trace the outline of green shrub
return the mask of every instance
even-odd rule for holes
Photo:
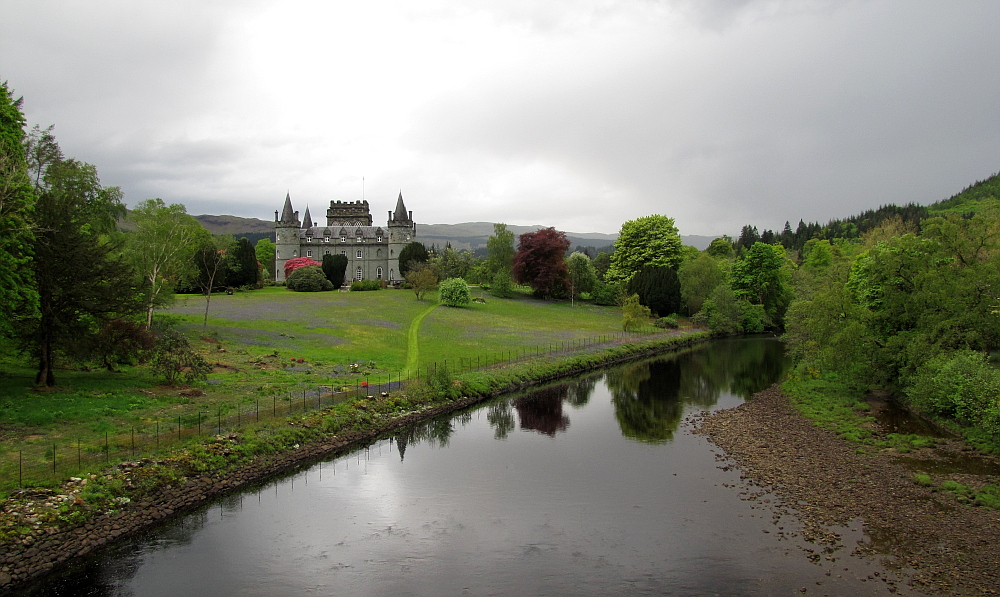
[[[673,329],[679,327],[678,318],[677,314],[672,314],[665,317],[661,317],[654,322],[654,326],[665,329]]]
[[[178,379],[182,379],[187,383],[205,380],[212,368],[199,353],[192,350],[185,336],[174,330],[168,329],[161,334],[156,340],[151,366],[156,373],[163,375],[168,385],[173,385]]]
[[[383,287],[380,282],[375,280],[357,280],[351,283],[350,290],[353,291],[372,291],[379,290]]]
[[[595,304],[609,306],[618,305],[622,299],[622,287],[620,284],[597,281],[594,286],[591,295]]]
[[[446,305],[453,307],[458,307],[468,305],[472,303],[471,293],[465,281],[461,278],[449,278],[440,283],[439,290],[439,297],[441,302]]]
[[[333,289],[333,285],[327,278],[322,269],[319,265],[312,265],[298,268],[293,271],[286,280],[286,287],[293,291],[308,292],[328,291]]]
[[[651,312],[649,308],[641,304],[638,294],[633,294],[626,298],[622,307],[623,311],[623,318],[622,329],[625,331],[635,331],[640,329],[649,322],[651,316]]]
[[[963,424],[991,427],[988,431],[995,433],[1000,430],[997,425],[1000,421],[1000,407],[997,402],[1000,395],[1000,372],[990,366],[984,354],[969,350],[963,350],[943,354],[931,359],[918,369],[905,393],[911,402],[920,409],[935,415],[953,419]]]

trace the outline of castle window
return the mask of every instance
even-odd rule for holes
[[[340,240],[342,243],[346,242],[346,236],[342,236],[341,235]]]
[[[378,249],[376,252],[376,257],[381,257],[381,249]]]
[[[340,254],[346,256],[346,250],[341,250]]]
[[[377,242],[381,243],[382,241],[382,236],[378,236],[377,238]]]
[[[312,250],[307,250],[307,257],[312,257]]]
[[[376,276],[377,274],[377,279],[381,280],[382,278],[382,271],[383,273],[382,267],[378,267],[377,269]]]
[[[293,250],[293,258],[297,256],[297,250]]]
[[[362,274],[362,269],[359,265],[356,269],[355,279],[358,280],[362,280],[363,275]]]
[[[326,249],[324,254],[329,255],[331,254],[331,251],[328,249]]]
[[[324,237],[323,240],[323,242],[327,242],[327,244],[330,240],[330,238],[328,237]]]
[[[356,257],[360,259],[361,257],[362,259],[362,252],[359,248],[356,253]]]

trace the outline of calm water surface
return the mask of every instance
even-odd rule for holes
[[[738,471],[719,469],[714,448],[682,423],[687,413],[734,406],[777,379],[786,365],[778,341],[752,338],[719,342],[680,354],[620,367],[408,429],[360,451],[330,459],[255,489],[226,499],[104,554],[37,589],[31,594],[168,596],[185,595],[598,595],[623,594],[732,595],[815,594],[877,594],[875,583],[856,580],[869,572],[867,563],[810,564],[796,539],[779,540],[769,507],[740,495]]]

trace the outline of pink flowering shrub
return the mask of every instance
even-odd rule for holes
[[[286,278],[294,271],[300,267],[311,266],[321,266],[322,264],[308,257],[298,257],[287,261],[284,265],[284,273]]]

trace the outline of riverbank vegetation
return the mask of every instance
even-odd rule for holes
[[[925,210],[884,208],[860,221],[864,227],[849,227],[842,223],[821,230],[801,247],[800,264],[793,274],[795,298],[787,311],[785,337],[789,352],[800,362],[797,375],[802,379],[785,385],[799,401],[812,402],[803,396],[833,385],[839,389],[828,393],[858,398],[873,386],[889,390],[913,410],[962,435],[978,448],[990,452],[1000,450],[1000,373],[989,359],[1000,342],[1000,197],[1000,177],[995,176]],[[852,232],[848,237],[818,238],[845,230]],[[827,399],[833,412],[837,401]]]

